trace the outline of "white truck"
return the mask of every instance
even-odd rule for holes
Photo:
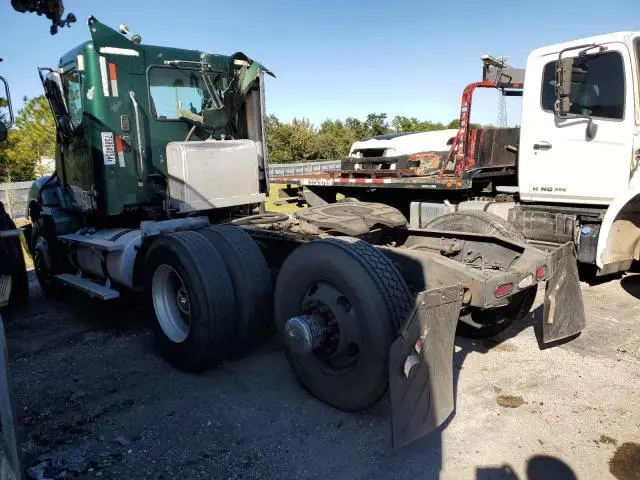
[[[376,136],[371,138],[354,142],[350,148],[349,157],[354,158],[379,157],[395,157],[401,155],[409,155],[421,152],[430,151],[448,151],[459,129],[444,129],[434,131],[402,133],[394,133]]]
[[[390,155],[385,149],[362,156],[355,148],[339,169],[326,174],[284,179],[303,186],[305,198],[315,204],[336,201],[336,193],[359,200],[378,201],[393,205],[409,216],[411,225],[417,228],[446,228],[464,212],[483,210],[496,214],[514,225],[530,243],[545,248],[572,241],[576,246],[579,262],[596,265],[599,276],[625,270],[640,257],[640,32],[619,32],[576,40],[536,49],[528,56],[526,69],[515,69],[492,57],[483,56],[483,80],[466,87],[463,93],[459,128],[450,147],[436,151]],[[478,88],[496,88],[506,96],[522,96],[522,115],[520,128],[472,128],[469,123],[473,93]],[[370,140],[362,144],[370,147],[377,140]]]

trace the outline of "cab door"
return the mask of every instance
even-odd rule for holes
[[[56,170],[59,177],[68,187],[74,198],[74,207],[82,211],[86,211],[93,208],[92,192],[93,188],[92,166],[88,153],[87,131],[84,119],[83,90],[83,79],[75,61],[63,65],[60,69],[39,68],[40,78],[55,121],[57,134]]]
[[[622,43],[608,43],[599,48],[569,50],[562,57],[574,57],[574,67],[572,79],[570,112],[565,118],[554,114],[555,90],[555,70],[558,53],[529,57],[523,100],[523,117],[519,150],[519,174],[520,196],[523,201],[594,204],[609,204],[619,191],[627,188],[633,143],[634,111],[632,72],[628,47]],[[589,121],[593,121],[595,133],[590,139],[586,132]]]
[[[74,196],[76,207],[83,211],[87,211],[95,208],[93,196],[94,184],[94,172],[89,150],[87,130],[87,126],[84,120],[83,79],[76,62],[62,66],[61,79],[64,100],[73,132],[61,144],[61,153],[64,166],[63,170],[65,183],[70,186]]]

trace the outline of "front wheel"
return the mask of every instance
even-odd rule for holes
[[[52,253],[50,248],[48,239],[42,235],[36,234],[33,238],[33,248],[32,246],[34,264],[34,268],[38,282],[43,292],[47,296],[51,296],[55,287]]]

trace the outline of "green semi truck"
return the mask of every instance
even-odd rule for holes
[[[574,336],[582,330],[585,320],[572,243],[548,253],[530,246],[508,222],[485,212],[458,212],[444,216],[439,229],[413,231],[400,211],[380,203],[346,202],[302,210],[292,217],[263,212],[269,184],[264,123],[265,115],[264,78],[272,72],[242,53],[227,55],[148,45],[122,25],[117,32],[90,16],[88,23],[91,39],[64,55],[57,67],[39,70],[57,125],[56,173],[34,182],[29,195],[30,244],[39,283],[46,294],[58,296],[73,288],[106,301],[132,291],[148,303],[160,351],[178,368],[197,372],[223,359],[250,350],[275,323],[291,366],[301,383],[320,400],[346,411],[360,410],[377,401],[390,388],[395,446],[407,443],[440,425],[453,411],[452,353],[456,328],[464,323],[469,334],[489,336],[529,314],[539,284],[546,282],[544,340],[549,342]]]

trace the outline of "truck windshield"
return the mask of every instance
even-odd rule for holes
[[[150,105],[153,118],[161,120],[175,120],[186,117],[202,116],[202,110],[207,106],[207,90],[203,80],[202,74],[199,70],[168,67],[153,67],[149,71]]]

